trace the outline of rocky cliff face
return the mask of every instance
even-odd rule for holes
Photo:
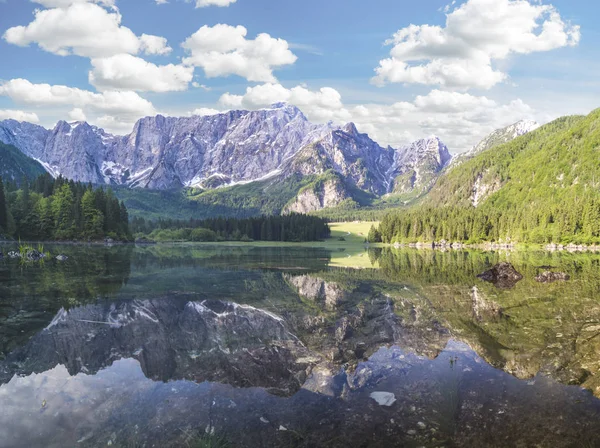
[[[272,108],[255,111],[233,111],[216,115],[177,118],[160,116],[143,118],[137,122],[131,134],[124,136],[114,136],[84,122],[69,123],[61,121],[51,131],[35,125],[8,120],[0,122],[0,141],[13,145],[29,156],[38,160],[51,174],[85,182],[157,189],[179,188],[189,186],[213,188],[296,174],[317,175],[332,170],[342,176],[350,185],[378,196],[394,191],[394,177],[410,172],[415,172],[414,189],[428,181],[429,176],[450,160],[447,150],[439,140],[426,140],[397,150],[381,147],[366,135],[359,133],[354,124],[350,123],[343,127],[312,124],[297,107],[277,103]]]
[[[451,161],[452,157],[446,145],[437,137],[429,137],[431,138],[419,140],[395,151],[393,163],[386,174],[389,180],[388,192],[404,194],[409,194],[413,193],[417,195],[428,190],[444,167]]]
[[[317,182],[299,191],[294,201],[284,209],[284,213],[308,213],[326,208],[337,206],[346,199],[351,198],[340,178],[335,177],[331,179]]]
[[[389,187],[389,181],[387,173],[394,161],[394,150],[390,148],[383,148],[364,134],[360,134],[352,122],[340,129],[330,130],[320,139],[300,149],[294,157],[283,168],[283,173],[322,174],[329,170],[339,173],[352,185],[362,190],[378,195],[387,194]]]

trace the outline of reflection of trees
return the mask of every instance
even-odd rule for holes
[[[590,329],[600,329],[600,304],[597,299],[600,288],[600,254],[584,254],[532,252],[501,253],[472,251],[439,251],[397,250],[385,248],[373,252],[380,266],[381,283],[391,295],[402,295],[399,289],[394,294],[392,284],[406,284],[422,297],[436,315],[452,331],[456,338],[466,342],[490,363],[520,378],[530,378],[542,371],[563,383],[580,384],[600,395],[600,384],[597,360],[600,353],[600,348]],[[477,279],[476,275],[500,261],[510,261],[525,278],[512,290],[500,290]],[[569,273],[572,280],[549,285],[537,283],[533,278],[544,269]]]
[[[150,267],[172,268],[193,266],[213,268],[260,269],[286,269],[299,268],[317,270],[326,268],[331,258],[330,251],[314,248],[238,246],[208,246],[188,245],[184,244],[174,245],[165,244],[141,247],[137,247],[132,262],[135,270]]]
[[[53,254],[61,253],[69,256],[69,261],[62,263],[50,258],[43,263],[23,265],[15,261],[0,261],[0,342],[0,356],[27,339],[47,325],[57,311],[62,307],[67,308],[95,301],[99,298],[114,296],[129,280],[131,272],[130,264],[133,246],[101,247],[66,246],[54,247],[46,247]]]
[[[523,284],[532,285],[534,277],[544,270],[559,270],[571,275],[571,278],[577,281],[577,286],[581,293],[596,295],[600,292],[600,254],[592,253],[579,254],[563,252],[521,251],[512,252],[474,251],[399,250],[388,248],[371,248],[368,253],[371,260],[378,263],[384,276],[390,281],[409,281],[422,285],[444,284],[472,286],[479,283],[475,277],[491,266],[503,261],[511,262],[525,278]],[[569,283],[562,283],[565,290],[570,289]],[[562,289],[560,284],[553,287],[544,289]]]

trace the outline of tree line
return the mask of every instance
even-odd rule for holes
[[[155,240],[217,241],[229,240],[242,241],[269,241],[292,242],[317,241],[330,237],[330,229],[325,219],[313,216],[298,214],[290,214],[281,216],[264,216],[244,219],[232,218],[216,218],[201,220],[192,219],[188,220],[182,220],[160,219],[153,222],[140,217],[134,217],[131,222],[131,231],[138,236],[144,235]]]
[[[48,174],[43,174],[32,182],[24,179],[19,186],[12,182],[7,182],[6,187],[0,177],[0,234],[18,239],[29,240],[97,240],[106,237],[122,240],[130,239],[128,211],[124,203],[119,201],[110,189],[95,188],[90,184],[85,184],[68,180],[62,177],[54,178]]]
[[[478,207],[420,207],[389,214],[381,221],[378,232],[384,243],[430,242],[443,240],[465,242],[469,243],[492,242],[576,244],[600,244],[600,197],[591,193],[585,196],[574,196],[557,200],[538,201],[520,204],[491,204]]]

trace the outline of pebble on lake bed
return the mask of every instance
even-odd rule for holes
[[[379,405],[384,406],[392,406],[396,401],[395,394],[388,392],[374,392],[370,394],[370,398],[374,399]]]

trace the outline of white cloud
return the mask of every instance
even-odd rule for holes
[[[112,90],[126,90],[160,92],[179,91],[185,91],[193,78],[194,68],[173,64],[158,66],[138,57],[126,54],[121,54],[109,58],[95,59],[91,60],[93,68],[89,73],[89,82],[101,91]]]
[[[495,102],[483,96],[475,96],[464,93],[440,91],[441,90],[434,90],[425,96],[417,96],[414,102],[415,106],[424,112],[439,113],[454,113],[463,111],[468,108],[475,109],[479,107],[492,108],[496,106]]]
[[[121,120],[111,115],[103,115],[98,117],[93,120],[93,124],[99,127],[104,129],[109,132],[118,135],[125,135],[131,133],[136,120]]]
[[[237,2],[236,1],[238,0],[196,0],[196,8],[200,8],[212,6],[223,7],[227,7],[232,4]]]
[[[212,88],[206,85],[198,83],[199,82],[192,82],[192,86],[195,88],[199,88],[207,92],[212,90]]]
[[[222,76],[237,75],[254,82],[275,82],[273,70],[283,66],[292,64],[298,59],[290,50],[286,40],[274,38],[267,34],[259,34],[254,40],[246,39],[247,29],[242,26],[235,27],[223,24],[218,24],[213,27],[203,26],[183,43],[182,47],[191,54],[183,60],[185,64],[203,68],[206,76],[210,78]]]
[[[341,96],[337,90],[329,87],[322,88],[317,91],[312,91],[302,86],[298,86],[288,90],[280,84],[267,83],[253,87],[248,87],[244,95],[232,95],[228,93],[221,96],[219,102],[223,107],[236,108],[255,109],[267,106],[279,102],[287,102],[296,106],[303,110],[315,121],[341,120],[350,119],[350,115],[345,110],[341,100]]]
[[[31,2],[39,4],[48,8],[56,8],[60,7],[64,8],[72,5],[78,3],[96,3],[101,4],[108,7],[115,7],[115,0],[30,0]]]
[[[512,54],[525,54],[553,50],[561,47],[578,45],[580,38],[580,28],[565,22],[555,8],[535,0],[470,0],[448,13],[445,27],[426,25],[411,25],[398,31],[386,44],[393,45],[389,58],[382,60],[372,81],[376,86],[391,82],[433,85],[462,89],[477,88],[488,89],[507,79],[508,75],[494,66],[494,62],[503,60]]]
[[[145,53],[149,55],[167,55],[172,52],[172,48],[168,46],[166,38],[152,35],[142,34],[140,37],[140,50]]]
[[[76,88],[60,85],[34,84],[24,79],[14,79],[0,84],[0,95],[8,96],[16,103],[39,107],[50,107],[54,110],[61,107],[72,108],[71,113],[89,115],[92,121],[99,120],[98,116],[112,117],[109,120],[103,117],[104,121],[112,125],[109,130],[130,128],[136,120],[144,116],[155,115],[156,111],[152,103],[131,91],[109,91],[102,93],[96,93]]]
[[[519,99],[503,105],[483,96],[474,96],[469,94],[434,90],[424,96],[418,96],[411,102],[400,102],[385,105],[375,104],[354,105],[348,106],[344,105],[340,94],[334,89],[328,87],[313,91],[301,86],[288,89],[279,84],[266,84],[247,89],[244,95],[224,94],[218,101],[223,107],[253,109],[267,107],[273,103],[283,101],[297,106],[314,122],[325,122],[331,120],[340,124],[351,121],[356,123],[360,132],[368,133],[374,140],[383,145],[399,146],[432,134],[439,135],[454,152],[461,152],[471,148],[479,139],[496,129],[513,123],[524,118],[532,118],[535,112]]]
[[[191,115],[199,116],[203,116],[214,115],[219,114],[221,111],[211,108],[198,108],[191,112]]]
[[[201,8],[213,6],[220,7],[227,7],[233,4],[238,0],[195,0],[195,8]],[[157,5],[165,4],[169,3],[168,0],[155,0]],[[185,2],[189,3],[193,0],[185,0]]]
[[[32,112],[27,112],[19,110],[4,110],[0,109],[0,120],[11,119],[19,121],[25,121],[34,123],[38,123],[40,121],[38,115]]]
[[[47,1],[43,3],[52,4],[63,3],[68,6],[52,9],[36,10],[34,14],[34,20],[26,26],[19,26],[8,29],[2,37],[8,42],[20,46],[27,46],[33,43],[37,44],[46,51],[63,56],[72,54],[93,58],[108,57],[122,53],[135,54],[142,52],[149,54],[167,54],[170,50],[164,38],[148,35],[137,36],[128,28],[121,25],[121,16],[117,9],[110,11],[94,3],[82,2],[61,2],[57,0]]]
[[[69,116],[70,120],[75,121],[84,121],[88,120],[84,112],[81,108],[75,108],[69,112]]]

